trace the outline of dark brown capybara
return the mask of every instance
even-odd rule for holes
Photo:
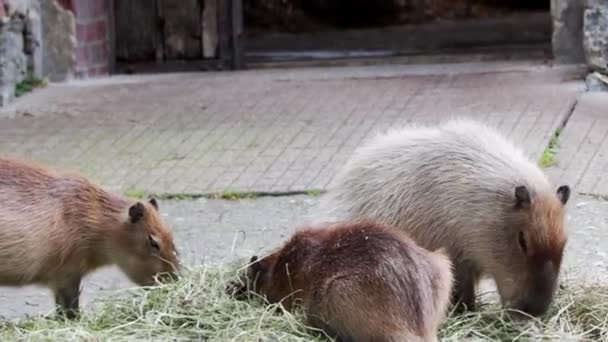
[[[300,230],[280,248],[264,258],[252,257],[247,276],[249,287],[272,303],[280,302],[288,311],[301,304],[310,325],[324,330],[327,334],[342,341],[437,341],[437,330],[446,314],[452,283],[451,263],[442,251],[431,252],[418,246],[402,232],[366,221],[334,223]]]

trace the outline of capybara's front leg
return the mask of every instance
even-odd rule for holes
[[[61,317],[65,317],[69,319],[75,319],[79,313],[79,306],[80,286],[81,278],[79,274],[78,276],[74,276],[63,279],[54,284],[53,288],[57,310],[57,314]]]
[[[466,311],[475,311],[476,294],[475,294],[477,282],[480,274],[474,266],[467,262],[455,264],[454,273],[455,282],[452,294],[452,303],[457,306],[455,312],[460,313]]]

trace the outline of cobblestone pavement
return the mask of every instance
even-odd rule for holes
[[[248,257],[255,253],[263,253],[282,243],[305,219],[317,205],[319,199],[301,195],[295,196],[251,199],[238,201],[208,200],[204,199],[193,201],[160,201],[161,209],[175,232],[175,238],[186,265],[198,265],[204,263],[220,263]],[[570,236],[564,261],[565,267],[564,278],[569,279],[576,278],[591,281],[608,279],[608,202],[584,196],[575,196],[569,205],[568,226]],[[0,316],[11,318],[19,317],[25,314],[31,315],[49,313],[52,309],[52,298],[48,290],[33,287],[19,289],[11,288],[0,288]],[[83,302],[89,303],[96,298],[105,297],[116,294],[120,289],[124,289],[134,286],[115,268],[107,268],[94,273],[83,282]],[[486,281],[482,290],[488,289],[490,285]]]
[[[407,122],[435,122],[453,116],[468,116],[494,124],[524,147],[534,158],[540,155],[557,127],[567,118],[578,94],[585,88],[576,68],[527,63],[475,63],[471,64],[347,67],[296,69],[120,77],[103,80],[51,86],[26,96],[0,113],[0,152],[36,159],[54,166],[80,170],[95,180],[116,191],[143,191],[155,193],[205,193],[221,191],[269,191],[278,192],[325,188],[338,167],[348,158],[353,149],[372,133]]]

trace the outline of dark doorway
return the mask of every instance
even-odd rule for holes
[[[369,58],[387,56],[408,56],[430,54],[491,53],[508,55],[512,53],[526,54],[543,57],[551,54],[551,31],[550,0],[244,0],[244,6],[247,61],[256,62],[337,59],[335,58]]]

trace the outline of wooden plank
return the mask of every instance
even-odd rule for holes
[[[156,25],[155,16],[155,7],[151,5],[149,0],[133,0],[127,1],[119,0],[114,2],[113,14],[114,18],[116,34],[115,55],[118,60],[130,61],[153,60],[155,55],[155,38],[154,34]],[[132,24],[137,22],[137,25]]]
[[[203,58],[216,58],[218,55],[218,7],[217,0],[205,0],[204,5],[202,19],[202,36]]]
[[[116,31],[115,8],[115,0],[108,0],[108,19],[109,55],[109,62],[108,66],[110,75],[115,72],[116,62]]]
[[[201,43],[201,53],[204,59],[205,55],[205,29],[204,25],[206,21],[205,18],[205,11],[206,7],[205,4],[205,0],[200,0],[201,6],[201,18],[202,18],[200,23]]]
[[[232,6],[231,10],[232,22],[231,38],[232,44],[232,68],[237,70],[244,68],[243,48],[243,44],[242,40],[243,36],[243,11],[242,0],[232,0]]]
[[[161,62],[165,59],[165,55],[164,50],[165,50],[164,37],[164,24],[163,7],[161,1],[163,0],[154,0],[155,4],[155,25],[154,29],[155,39],[155,58],[157,62]]]
[[[231,45],[230,41],[231,37],[231,22],[230,18],[231,14],[230,10],[231,8],[231,4],[230,0],[220,0],[218,3],[218,19],[219,41],[219,58],[226,67],[230,66],[231,54]]]

